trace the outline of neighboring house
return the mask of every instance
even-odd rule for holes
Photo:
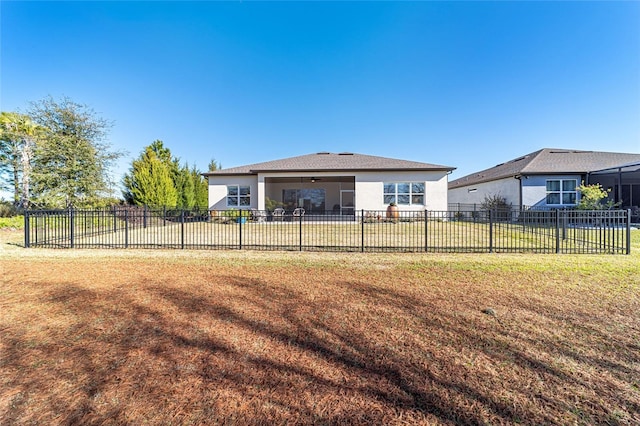
[[[336,153],[321,152],[312,154],[208,172],[203,174],[209,181],[209,209],[214,210],[254,208],[265,211],[267,198],[281,204],[288,212],[300,206],[308,213],[320,214],[327,211],[351,215],[360,210],[384,210],[390,202],[396,202],[401,211],[447,210],[447,177],[454,167],[351,153]]]
[[[494,167],[459,178],[449,183],[448,199],[450,204],[481,204],[487,196],[499,195],[505,198],[508,203],[518,207],[555,208],[573,207],[579,202],[579,193],[577,189],[583,182],[587,184],[601,183],[605,189],[610,189],[610,199],[628,206],[640,205],[640,180],[621,182],[617,168],[629,163],[640,162],[640,154],[601,152],[545,148],[504,163],[499,164]],[[634,200],[620,198],[619,193],[625,194],[625,189],[634,196]]]

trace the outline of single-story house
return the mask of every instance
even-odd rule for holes
[[[580,194],[577,188],[583,183],[588,184],[601,183],[605,189],[610,189],[610,199],[616,202],[621,201],[624,208],[640,204],[640,181],[636,172],[634,179],[630,173],[628,180],[623,183],[620,179],[623,173],[617,169],[633,163],[640,163],[640,154],[603,152],[545,148],[449,182],[448,200],[450,204],[479,205],[488,197],[498,195],[506,199],[507,203],[517,207],[554,208],[572,207],[578,203]]]
[[[384,210],[392,201],[398,204],[400,211],[447,210],[447,177],[454,167],[345,152],[341,153],[320,152],[311,154],[218,170],[203,174],[209,181],[209,210],[250,209],[266,210],[268,205],[277,202],[289,212],[299,207],[304,208],[307,213],[322,214],[329,212],[352,215],[359,210]]]

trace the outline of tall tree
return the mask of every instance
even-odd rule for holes
[[[180,168],[176,182],[176,188],[178,192],[179,198],[179,206],[183,208],[193,208],[195,204],[196,200],[194,182],[192,178],[188,164],[186,164]]]
[[[106,140],[111,123],[100,117],[88,106],[77,103],[66,97],[58,101],[49,96],[43,100],[32,103],[29,113],[35,123],[43,127],[43,136],[35,151],[34,160],[35,166],[32,175],[34,199],[45,205],[60,207],[77,206],[81,207],[93,205],[96,201],[110,192],[109,168],[116,159],[120,157],[121,153],[110,150],[111,146]]]
[[[10,112],[1,112],[0,117],[0,178],[5,181],[2,188],[12,190],[14,197],[14,205],[23,208],[28,208],[30,197],[30,177],[32,165],[33,153],[40,128],[27,115]]]
[[[193,180],[194,184],[195,200],[195,206],[199,208],[208,208],[208,181],[202,175],[198,169],[194,165],[191,171],[191,176]]]
[[[219,170],[222,168],[221,164],[214,159],[211,159],[211,160],[208,165],[208,171],[210,172],[214,171]]]
[[[178,202],[178,194],[171,174],[171,170],[167,162],[160,158],[152,146],[147,146],[138,159],[133,161],[132,166],[129,173],[125,175],[124,182],[125,190],[123,194],[127,202],[131,204],[142,205],[146,205],[154,207],[169,206],[176,206]]]

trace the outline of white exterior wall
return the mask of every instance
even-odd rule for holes
[[[228,209],[226,201],[227,193],[227,185],[235,185],[250,186],[251,200],[251,204],[250,208],[258,208],[258,176],[250,175],[248,176],[209,176],[209,189],[208,193],[209,209],[218,210],[223,210]]]
[[[350,172],[339,172],[266,173],[258,175],[236,176],[209,176],[209,209],[226,209],[227,185],[251,185],[251,208],[264,209],[265,194],[281,188],[275,188],[279,184],[270,184],[267,192],[265,181],[265,178],[283,177],[316,177],[355,176],[355,210],[385,210],[387,206],[384,202],[383,187],[384,182],[425,182],[425,205],[399,205],[399,211],[447,210],[447,172],[443,171],[423,172]],[[339,201],[332,198],[325,201],[326,208],[330,210],[334,204],[338,205]],[[352,189],[352,186],[344,182],[342,189]]]
[[[507,203],[516,206],[520,206],[520,181],[512,177],[508,178],[450,189],[448,192],[448,204],[455,204],[459,203],[464,204],[481,204],[488,196],[499,195],[505,198]]]
[[[386,182],[425,182],[425,205],[398,205],[400,211],[446,210],[447,210],[447,172],[442,171],[424,172],[361,172],[355,173],[356,183],[356,188],[355,192],[356,200],[356,210],[384,210],[388,207],[384,202],[383,190],[384,192],[383,184]]]
[[[551,175],[527,176],[522,178],[523,190],[523,205],[527,206],[546,207],[554,208],[563,206],[560,205],[546,205],[546,184],[547,180],[553,179],[562,180],[575,179],[578,187],[583,182],[584,176],[578,174],[576,175]],[[577,201],[579,198],[579,192],[578,194]]]

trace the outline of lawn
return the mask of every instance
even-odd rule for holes
[[[134,227],[98,211],[79,214],[75,220],[72,234],[69,215],[51,216],[44,218],[33,215],[30,221],[30,247],[117,248],[185,248],[190,249],[234,248],[268,250],[350,251],[479,252],[540,252],[553,253],[557,250],[562,252],[595,253],[626,253],[626,227],[566,226],[559,228],[530,223],[526,225],[516,222],[496,222],[491,224],[482,222],[429,220],[426,224],[423,220],[377,221],[363,223],[358,221],[327,221],[247,223],[242,226],[232,222],[181,222],[150,219],[145,227],[140,219]]]
[[[22,232],[0,230],[0,424],[479,424],[640,424],[640,231],[633,231],[632,255],[392,254],[139,250],[27,250],[20,248]]]

